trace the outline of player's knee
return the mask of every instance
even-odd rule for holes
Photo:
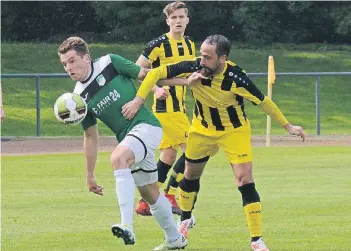
[[[200,179],[201,175],[202,175],[202,171],[201,169],[197,169],[189,167],[189,165],[186,165],[185,167],[184,174],[184,178],[188,179],[189,180],[193,180]]]
[[[183,178],[179,183],[179,188],[185,192],[198,192],[200,188],[200,180],[198,179],[193,180],[189,180],[185,178]]]
[[[251,163],[241,163],[243,164],[238,164],[234,166],[236,182],[238,186],[242,186],[246,184],[253,183],[252,170]]]
[[[132,161],[131,160],[127,155],[122,152],[124,151],[114,151],[111,155],[110,159],[111,165],[114,170],[126,168],[130,168],[128,167],[130,166]]]
[[[161,158],[162,162],[166,163],[167,165],[171,165],[171,166],[175,163],[177,155],[177,152],[173,149],[171,150],[166,150],[162,152],[161,153],[160,160]]]
[[[236,176],[237,184],[238,186],[242,186],[246,184],[252,183],[253,182],[252,175],[246,174],[241,174]]]

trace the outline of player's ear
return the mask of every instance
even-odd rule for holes
[[[91,61],[91,57],[90,54],[85,54],[84,57],[85,60],[90,62]]]
[[[189,23],[189,17],[187,17],[186,20],[186,25],[190,24]]]
[[[226,59],[227,61],[227,56],[225,55],[221,55],[223,56],[220,56],[219,60],[221,64],[225,63]]]
[[[169,21],[168,17],[167,19],[166,17],[166,22],[168,26],[170,26]]]

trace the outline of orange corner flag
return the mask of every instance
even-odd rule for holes
[[[273,85],[275,82],[276,78],[274,64],[273,56],[269,56],[268,63],[268,84]]]

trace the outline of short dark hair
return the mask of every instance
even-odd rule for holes
[[[224,55],[227,56],[229,55],[231,47],[231,44],[229,40],[225,36],[216,34],[215,35],[211,35],[206,38],[204,42],[211,44],[216,46],[216,53],[219,57]]]

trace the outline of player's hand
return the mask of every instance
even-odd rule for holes
[[[163,87],[159,88],[154,92],[156,93],[154,93],[157,99],[162,100],[168,99],[167,98],[169,95],[169,93],[167,89]]]
[[[129,120],[133,118],[135,116],[142,105],[144,101],[145,100],[138,96],[136,96],[133,100],[125,104],[122,108],[122,113],[125,118]]]
[[[202,79],[209,79],[203,75],[199,72],[195,72],[193,73],[188,77],[187,81],[189,86],[190,86]]]
[[[105,189],[101,186],[97,185],[95,178],[96,177],[87,177],[86,180],[89,191],[99,195],[103,196],[103,189]]]
[[[287,124],[287,125],[283,127],[288,131],[289,134],[299,136],[301,137],[304,142],[305,140],[305,135],[306,135],[302,127],[300,126],[296,126],[289,124]]]

